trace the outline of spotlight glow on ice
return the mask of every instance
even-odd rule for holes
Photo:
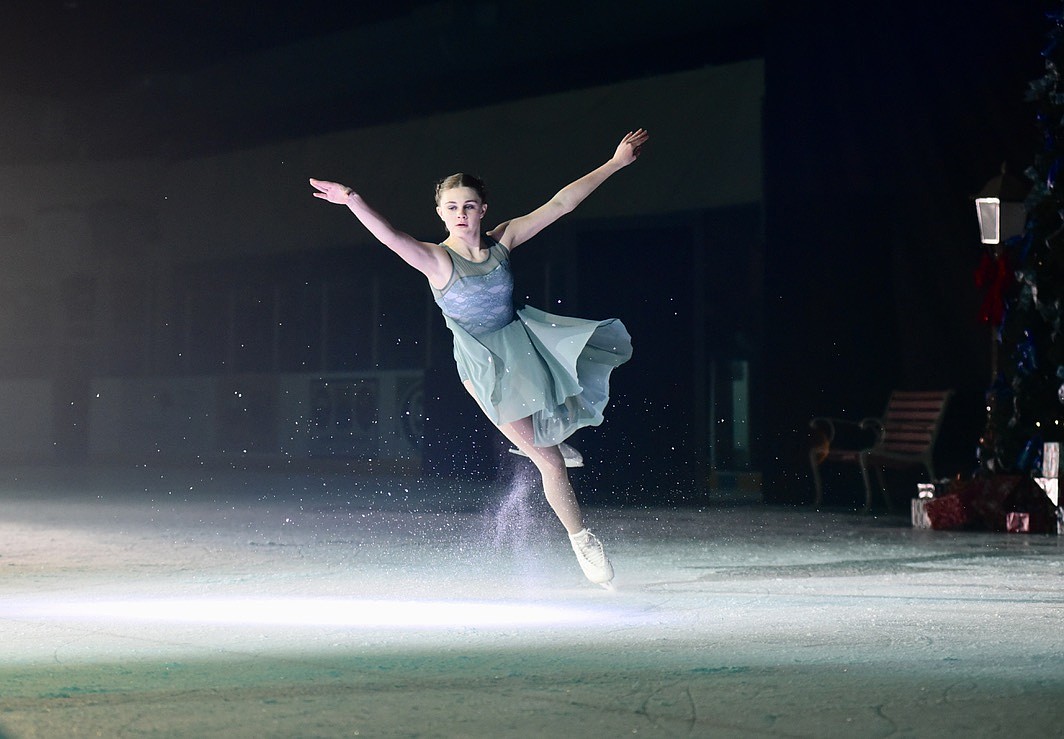
[[[106,600],[81,600],[10,604],[2,610],[5,616],[74,622],[145,622],[283,626],[416,629],[466,627],[484,628],[525,626],[568,625],[616,620],[618,615],[602,610],[528,602],[507,602],[294,597],[202,598],[137,598]]]

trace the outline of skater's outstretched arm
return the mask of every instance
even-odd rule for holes
[[[381,215],[368,205],[358,193],[339,183],[310,178],[310,183],[318,192],[313,193],[314,197],[336,204],[346,205],[366,229],[379,241],[428,278],[431,284],[441,286],[449,278],[452,267],[450,260],[442,248],[435,244],[420,241],[394,227]]]
[[[641,128],[625,135],[609,160],[599,167],[564,187],[546,203],[528,214],[511,220],[492,231],[492,236],[502,228],[502,235],[494,238],[511,250],[528,240],[567,213],[573,210],[611,175],[635,161],[649,138],[649,133]]]

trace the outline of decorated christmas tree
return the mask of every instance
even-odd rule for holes
[[[1047,16],[1050,28],[1044,50],[1045,74],[1030,83],[1026,98],[1033,107],[1041,137],[1034,161],[1025,172],[1030,190],[1024,202],[1026,217],[1023,233],[1006,241],[979,270],[983,279],[1001,310],[984,309],[983,319],[999,328],[996,363],[999,372],[988,394],[988,424],[981,446],[981,465],[984,471],[1028,473],[1039,468],[1042,442],[1064,440],[1064,336],[1061,331],[1064,314],[1064,76],[1064,5]]]

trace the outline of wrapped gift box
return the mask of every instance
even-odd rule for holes
[[[1059,478],[1059,466],[1060,444],[1056,442],[1047,442],[1043,446],[1041,471],[1044,478]]]
[[[1014,512],[1009,512],[1006,517],[1006,531],[1010,533],[1030,533],[1030,516],[1028,513]]]
[[[1047,496],[1055,507],[1060,506],[1059,493],[1059,479],[1046,477],[1035,478],[1035,482],[1045,491]]]
[[[974,513],[960,493],[954,493],[924,500],[924,509],[930,522],[931,529],[944,530],[962,529],[971,525]]]
[[[911,510],[912,524],[913,528],[922,529],[928,529],[932,528],[930,519],[927,514],[926,509],[926,505],[930,497],[921,497],[913,498],[911,502]]]
[[[915,498],[912,503],[912,521],[914,527],[925,527],[929,521],[930,528],[937,530],[985,529],[1002,532],[1008,531],[1046,534],[1053,533],[1062,528],[1059,519],[1059,502],[1054,504],[1045,488],[1054,489],[1055,478],[1044,486],[1041,481],[1022,475],[994,475],[955,481],[940,490],[937,483],[934,498]]]

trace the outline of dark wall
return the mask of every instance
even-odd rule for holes
[[[806,423],[812,415],[866,416],[880,413],[892,388],[954,388],[957,392],[939,448],[940,472],[950,474],[971,469],[982,416],[982,394],[989,380],[989,328],[977,322],[979,298],[972,276],[981,253],[971,196],[1006,162],[1018,173],[1032,160],[1036,145],[1032,113],[1022,101],[1027,82],[1042,74],[1039,52],[1044,38],[1043,2],[887,2],[814,9],[777,8],[772,15],[766,58],[766,209],[767,213],[765,439],[770,496],[795,502],[811,498],[804,447]]]

